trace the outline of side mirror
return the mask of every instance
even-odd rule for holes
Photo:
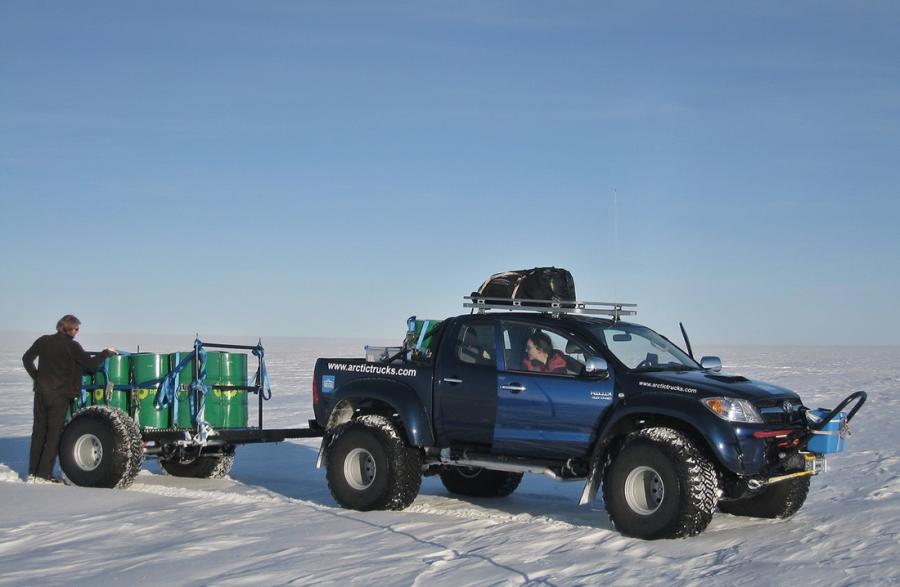
[[[721,358],[714,356],[703,356],[700,361],[702,369],[705,369],[717,372],[721,371],[722,367]]]
[[[609,376],[609,369],[607,361],[604,358],[592,356],[587,359],[585,366],[585,375],[592,377],[598,377],[605,378]]]

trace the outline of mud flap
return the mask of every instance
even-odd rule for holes
[[[600,479],[600,467],[593,464],[587,477],[582,495],[579,502],[579,505],[585,505],[590,503],[595,500],[598,492]]]
[[[605,466],[609,464],[608,451],[610,448],[610,438],[598,440],[593,449],[588,472],[579,505],[587,505],[595,500],[600,487]]]
[[[327,434],[324,435],[317,455],[316,464],[316,469],[321,469],[324,464],[325,458],[325,450],[330,442],[331,436]]]

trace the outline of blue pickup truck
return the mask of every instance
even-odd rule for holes
[[[698,361],[662,335],[621,318],[635,314],[634,305],[538,300],[530,302],[469,296],[464,305],[471,313],[443,320],[425,336],[408,336],[405,347],[366,359],[322,358],[316,362],[313,386],[314,417],[325,431],[317,465],[325,467],[330,491],[341,506],[359,510],[404,509],[417,497],[423,475],[438,475],[449,492],[463,496],[504,497],[515,491],[525,473],[539,473],[561,480],[584,479],[582,505],[596,499],[599,488],[613,526],[625,535],[647,539],[685,537],[703,532],[716,509],[739,516],[790,517],[804,504],[812,476],[824,471],[825,455],[842,449],[846,425],[863,403],[866,394],[857,391],[833,410],[808,410],[796,393],[785,388],[722,373],[720,359],[707,356]],[[855,403],[849,415],[840,410]]]

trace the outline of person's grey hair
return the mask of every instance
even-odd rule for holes
[[[57,332],[62,333],[68,334],[68,332],[77,326],[80,326],[80,320],[76,316],[72,315],[64,315],[57,323]]]

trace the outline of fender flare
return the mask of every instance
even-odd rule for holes
[[[713,458],[716,464],[739,475],[744,469],[741,447],[731,425],[708,411],[703,409],[695,397],[685,397],[668,394],[643,393],[632,397],[618,407],[611,410],[597,423],[599,432],[592,448],[588,474],[579,504],[583,505],[595,500],[600,483],[607,452],[613,440],[622,433],[632,428],[632,422],[643,417],[650,419],[656,418],[669,422],[676,422],[679,428],[687,431],[697,440],[703,442],[703,447]]]
[[[338,424],[349,419],[346,410],[347,406],[353,409],[374,402],[383,404],[391,408],[398,416],[403,425],[403,430],[406,440],[411,447],[425,447],[434,445],[434,435],[430,420],[420,397],[413,387],[404,383],[389,379],[373,379],[356,379],[336,390],[334,394],[334,407],[331,412],[326,429],[326,440],[329,435],[328,431]]]

